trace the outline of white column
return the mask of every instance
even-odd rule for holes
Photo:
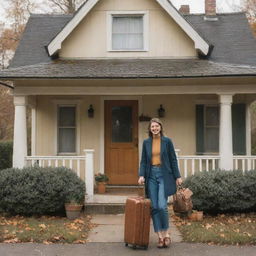
[[[220,163],[220,169],[227,170],[232,170],[233,168],[233,151],[232,130],[232,111],[231,107],[232,103],[232,95],[225,95],[227,94],[219,95],[220,103],[220,132],[219,141]]]
[[[26,110],[27,100],[26,96],[14,96],[15,115],[14,120],[14,129],[13,150],[13,167],[18,168],[23,168],[25,165],[25,158],[27,155],[27,133],[26,114]]]
[[[85,154],[85,176],[86,194],[86,200],[89,202],[93,201],[94,189],[94,150],[92,149],[86,149],[84,150]]]
[[[247,105],[246,103],[246,155],[250,156],[251,154],[251,118],[250,105],[252,105],[248,103]]]

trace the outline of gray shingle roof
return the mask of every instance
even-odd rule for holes
[[[217,14],[218,21],[204,21],[204,15],[186,15],[185,17],[197,30],[200,33],[209,40],[209,41],[214,47],[211,55],[209,60],[228,63],[236,63],[252,65],[256,65],[256,39],[254,38],[246,17],[244,13],[230,13],[228,14]]]
[[[34,64],[46,62],[50,62],[51,60],[45,48],[48,44],[55,36],[65,25],[72,17],[72,15],[37,15],[33,14],[29,19],[24,32],[14,56],[11,62],[10,67],[16,67]]]
[[[95,60],[57,60],[47,63],[15,68],[1,72],[0,76],[5,79],[26,78],[67,78],[65,79],[72,78],[134,78],[175,78],[198,77],[231,76],[256,76],[256,67],[229,64],[212,62],[213,61],[195,59],[185,60],[155,59],[97,59]]]
[[[185,15],[185,17],[199,33],[211,43],[214,47],[210,60],[219,62],[243,64],[256,65],[256,41],[253,37],[244,13],[234,13],[230,14],[218,14],[219,21],[204,21],[204,15]],[[50,62],[51,60],[45,48],[56,35],[72,17],[72,15],[32,15],[29,20],[26,29],[18,47],[10,67],[16,67],[46,62]]]

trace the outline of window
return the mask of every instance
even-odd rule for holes
[[[206,152],[218,152],[219,150],[219,107],[217,106],[205,106],[205,110],[204,112],[205,116],[204,118],[205,122],[204,125],[205,143],[204,147]]]
[[[196,105],[196,148],[197,154],[218,153],[219,151],[219,137],[220,115],[220,107],[217,105],[205,105]],[[246,121],[245,117],[246,115],[246,111],[245,104],[232,104],[232,126],[233,148],[233,154],[238,155],[246,155]]]
[[[128,12],[120,13],[112,12],[109,16],[109,47],[108,47],[110,51],[147,51],[147,23],[146,19],[147,15],[145,12],[135,13],[137,12]]]
[[[65,106],[60,106],[59,104],[58,109],[58,153],[76,153],[76,106],[67,105]]]

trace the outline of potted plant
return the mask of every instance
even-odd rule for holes
[[[74,194],[70,193],[66,198],[65,208],[66,212],[66,215],[68,219],[75,219],[80,217],[80,213],[82,209],[83,205],[84,197],[82,194]]]
[[[99,194],[104,194],[106,190],[106,183],[107,183],[109,179],[106,174],[98,173],[96,174],[95,175],[95,181],[97,185],[97,190]]]

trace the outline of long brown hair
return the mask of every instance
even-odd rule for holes
[[[153,137],[152,133],[150,127],[151,129],[151,124],[154,122],[158,123],[160,126],[161,127],[160,134],[162,136],[164,135],[163,126],[163,125],[160,119],[158,118],[152,118],[149,123],[148,128],[148,133],[149,137]]]

